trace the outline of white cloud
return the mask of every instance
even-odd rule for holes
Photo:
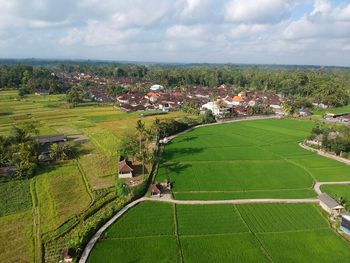
[[[292,21],[286,28],[284,32],[284,37],[288,39],[296,39],[319,38],[324,39],[322,40],[333,38],[350,38],[350,4],[344,7],[333,7],[328,0],[315,0],[314,8],[310,14],[307,14],[298,20],[296,21]]]
[[[241,23],[270,23],[279,21],[287,17],[290,13],[291,9],[291,5],[289,1],[281,0],[230,0],[226,6],[225,12],[225,16],[226,20],[230,22]]]
[[[218,62],[302,63],[321,63],[327,57],[327,63],[340,64],[350,64],[350,3],[335,4],[332,0],[320,0],[135,0],[131,1],[115,0],[59,0],[0,0],[0,56],[51,57],[82,57],[132,60]],[[314,8],[306,13],[311,4]]]

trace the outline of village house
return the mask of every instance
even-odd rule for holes
[[[152,184],[149,186],[149,190],[151,197],[162,197],[162,195],[166,195],[171,194],[171,183],[167,181],[162,183]]]
[[[156,84],[154,86],[153,84],[150,88],[151,91],[155,91],[164,90],[164,87],[162,85]]]
[[[132,178],[134,170],[131,162],[129,162],[126,158],[120,157],[120,160],[118,164],[118,177],[121,178]]]
[[[324,118],[325,121],[328,122],[334,122],[342,124],[350,124],[350,113],[343,113],[339,114],[327,113]]]
[[[151,197],[161,197],[161,191],[156,184],[152,184],[149,186],[149,190]]]
[[[298,112],[299,116],[304,117],[311,116],[312,114],[312,112],[307,108],[302,108],[298,110]]]
[[[348,212],[342,215],[342,216],[340,228],[343,232],[350,236],[350,212]]]
[[[324,210],[332,216],[335,217],[339,216],[344,211],[344,207],[337,202],[327,194],[325,193],[321,193],[323,194],[319,195],[320,205]]]
[[[245,101],[244,100],[242,97],[239,96],[235,96],[232,98],[232,102],[234,106],[243,106]]]
[[[226,106],[221,105],[220,106],[218,102],[209,102],[201,106],[201,109],[202,111],[206,110],[210,110],[213,114],[214,116],[218,117],[223,116],[228,113],[230,112],[230,108],[229,108],[225,105]]]

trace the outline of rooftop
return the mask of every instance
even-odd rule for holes
[[[340,209],[344,207],[340,205],[337,202],[327,194],[325,193],[321,193],[323,194],[319,195],[319,200],[324,203],[327,207],[331,209],[336,209],[334,208]]]

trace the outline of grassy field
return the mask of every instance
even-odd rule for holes
[[[33,262],[34,258],[34,251],[33,228],[32,224],[33,222],[31,211],[26,211],[2,217],[0,217],[0,223],[1,227],[0,236],[0,262]]]
[[[41,218],[41,229],[43,233],[45,233],[55,229],[70,218],[75,215],[80,213],[89,206],[90,202],[92,201],[86,189],[81,175],[76,165],[71,164],[69,165],[64,165],[57,167],[46,167],[43,171],[42,175],[39,174],[36,178],[36,188]]]
[[[25,179],[23,180],[19,180],[0,183],[0,217],[28,210],[32,209],[32,201],[30,191],[30,181]]]
[[[279,120],[269,120],[251,121],[211,126],[200,128],[175,138],[170,144],[165,146],[156,180],[160,182],[166,180],[173,182],[173,191],[176,199],[222,199],[245,198],[303,198],[316,196],[311,187],[314,181],[333,181],[350,180],[350,166],[317,155],[301,148],[297,143],[307,137],[314,125],[312,121],[293,120],[289,119]]]
[[[147,202],[138,205],[130,210],[118,221],[109,228],[92,251],[89,262],[113,262],[117,257],[119,262],[246,262],[339,262],[350,262],[350,245],[330,229],[328,222],[321,212],[319,207],[309,204],[263,204],[241,205],[177,205],[154,202]],[[164,250],[168,252],[164,254]]]
[[[17,223],[13,220],[9,220],[25,213],[27,217],[22,219],[28,224],[28,228],[33,229],[32,200],[37,198],[40,214],[40,225],[41,233],[44,234],[54,230],[71,218],[78,215],[88,207],[93,199],[98,198],[100,192],[112,189],[116,185],[117,162],[118,153],[117,146],[122,136],[127,132],[132,132],[139,117],[138,113],[127,114],[116,109],[111,105],[92,105],[81,107],[69,108],[63,95],[52,95],[42,96],[30,95],[20,98],[15,90],[0,91],[0,135],[9,135],[12,127],[34,121],[38,126],[40,135],[63,133],[67,136],[86,136],[90,141],[80,147],[78,158],[73,162],[48,166],[38,172],[37,176],[29,180],[9,182],[0,182],[0,221],[7,219],[6,224],[13,223],[14,228]],[[19,231],[13,233],[19,235],[14,240],[26,240],[27,245],[26,249],[20,250],[13,246],[18,243],[7,243],[2,240],[0,246],[0,251],[10,251],[6,254],[8,262],[32,261],[33,247],[28,248],[34,244],[31,236],[28,241],[28,236]],[[176,112],[163,115],[144,117],[145,124],[150,125],[156,117],[162,119],[184,116],[188,114]],[[35,180],[35,188],[31,195],[29,184]],[[4,236],[7,230],[1,229],[0,236]],[[30,260],[15,260],[26,258]],[[16,255],[23,250],[23,254]]]

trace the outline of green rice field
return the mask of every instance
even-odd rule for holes
[[[115,262],[116,258],[120,262],[294,262],[323,262],[327,263],[340,262],[350,262],[350,245],[333,231],[318,206],[310,204],[260,204],[238,205],[178,205],[156,202],[146,202],[138,205],[130,210],[107,230],[91,252],[88,262]]]
[[[321,156],[301,148],[298,143],[307,137],[315,123],[311,121],[285,119],[281,120],[271,119],[269,120],[247,121],[228,124],[216,125],[199,128],[178,137],[164,147],[161,162],[156,179],[159,183],[169,179],[173,185],[173,194],[176,199],[204,199],[267,198],[308,198],[316,196],[312,188],[314,181],[337,181],[350,180],[350,166]]]

